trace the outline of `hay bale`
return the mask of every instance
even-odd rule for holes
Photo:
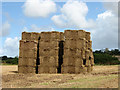
[[[51,38],[51,32],[41,32],[41,40],[50,40]]]
[[[60,33],[56,31],[52,31],[51,34],[51,38],[52,40],[56,39],[60,39]]]
[[[80,58],[76,58],[75,63],[75,67],[79,67],[83,65],[83,60]]]
[[[53,56],[46,57],[48,56],[44,57],[46,56],[40,56],[40,64],[41,66],[45,66],[49,67],[47,66],[52,67],[57,67],[58,65],[58,56],[55,57]]]
[[[49,67],[49,73],[52,74],[56,74],[57,72],[57,68],[55,67]]]
[[[51,56],[58,56],[59,52],[59,49],[52,49],[50,53]]]
[[[64,67],[63,65],[61,73],[62,72],[64,74],[68,73],[71,74],[75,73],[75,67],[73,66],[66,66]]]
[[[41,49],[40,47],[39,52],[39,56],[50,56],[51,50],[47,48],[48,49]]]
[[[86,40],[90,41],[90,32],[86,32],[85,35]]]
[[[91,71],[92,70],[90,65],[88,66],[87,67],[87,72],[90,73]]]
[[[20,66],[24,65],[22,66],[36,66],[36,59],[34,58],[19,58],[19,60],[18,65]]]
[[[60,41],[65,41],[64,33],[62,32],[60,32]]]
[[[66,39],[64,45],[65,48],[76,48],[77,47],[77,43],[76,40],[72,39]]]
[[[76,42],[77,46],[77,48],[81,49],[85,47],[86,43],[85,42],[85,38],[80,39],[82,38],[78,39]]]
[[[92,48],[92,41],[90,41],[92,40],[88,41],[88,48]]]
[[[75,62],[76,58],[72,57],[67,57],[62,59],[65,59],[63,61],[63,65],[66,66],[75,66]]]
[[[58,67],[58,56],[54,57],[55,56],[50,56],[50,60],[49,63],[50,61],[50,66],[52,67],[55,66],[53,67]]]
[[[86,59],[86,63],[85,65],[87,68],[90,64],[91,66],[90,61],[89,59],[88,59]]]
[[[36,71],[36,67],[32,66],[18,66],[18,72],[21,73],[27,74],[28,73],[34,73],[35,75]]]
[[[32,32],[31,35],[31,40],[37,40],[37,42],[40,37],[40,33]]]
[[[34,40],[35,41],[30,41],[20,40],[20,49],[24,50],[33,49],[37,49],[37,46],[38,42]]]
[[[50,64],[49,60],[50,62],[50,58],[46,56],[47,57],[42,56],[44,57],[40,57],[40,65],[43,66],[49,66]]]
[[[85,54],[86,59],[89,59],[90,55],[90,51],[88,49],[87,51],[86,49]]]
[[[65,30],[64,33],[66,39],[77,39],[78,37],[78,30]]]
[[[81,38],[85,38],[85,33],[87,33],[83,30],[78,30],[78,37]]]
[[[29,32],[22,32],[22,40],[29,40],[27,41],[31,40],[31,33]]]
[[[91,71],[93,71],[93,67],[95,66],[91,66]]]
[[[81,66],[80,69],[80,73],[87,73],[87,67]]]
[[[71,56],[75,57],[76,55],[76,49],[70,49],[72,48],[68,49],[64,49],[64,57],[67,57]]]
[[[87,58],[85,56],[85,50],[81,50],[81,54],[82,58],[83,59]]]
[[[24,50],[20,51],[20,57],[29,58],[37,58],[37,50],[35,49],[31,50]]]
[[[79,74],[80,72],[80,67],[75,67],[75,74]]]
[[[38,74],[45,73],[49,73],[50,69],[49,67],[45,66],[38,65]]]
[[[91,58],[90,62],[91,66],[94,66],[94,58]]]
[[[81,50],[80,49],[76,49],[76,57],[81,58],[82,58]]]

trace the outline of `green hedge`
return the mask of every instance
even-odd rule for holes
[[[18,58],[15,58],[11,59],[3,60],[2,63],[6,64],[17,65],[18,63]]]
[[[104,54],[97,53],[94,53],[94,60],[95,64],[106,65],[113,65],[120,64],[120,60],[119,62],[118,58],[111,56],[113,55],[106,54],[102,53]]]

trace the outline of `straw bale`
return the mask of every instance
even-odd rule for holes
[[[62,71],[61,72],[65,74],[66,73],[70,73],[71,74],[75,73],[75,67],[73,66],[65,66],[67,67],[62,67]]]
[[[38,40],[40,37],[40,33],[32,32],[31,35],[31,40]]]
[[[80,73],[87,73],[87,67],[81,66],[80,69]]]
[[[58,56],[55,57],[51,56],[50,59],[50,65],[53,66],[58,66]]]
[[[78,37],[78,30],[65,30],[64,33],[66,39],[71,39],[69,38],[73,39],[77,39]]]
[[[82,59],[85,59],[85,50],[81,50]]]
[[[75,62],[76,58],[72,57],[70,57],[66,58],[68,57],[64,58],[63,63],[64,66],[75,66]]]
[[[90,41],[90,32],[86,32],[86,34],[85,35],[87,36],[85,36],[86,40]]]
[[[18,72],[21,73],[36,73],[36,67],[32,66],[18,66]]]
[[[80,72],[80,67],[75,67],[75,74],[79,74]]]
[[[89,58],[88,60],[87,58],[85,66],[89,67],[87,66],[91,65],[90,62]]]
[[[88,51],[87,49],[85,52],[86,59],[89,59],[90,53],[89,49]]]
[[[30,41],[20,40],[20,49],[25,50],[31,49],[35,49],[36,48],[37,50],[37,46],[38,42],[34,40],[35,41]]]
[[[41,39],[49,40],[51,37],[51,32],[41,32]]]
[[[91,72],[91,68],[90,64],[87,68],[87,72],[90,73]]]
[[[78,37],[81,38],[85,38],[85,31],[83,30],[78,30]]]
[[[88,41],[88,48],[92,48],[92,41],[90,41],[92,40]]]
[[[56,31],[52,31],[51,34],[51,39],[60,39],[60,33]]]
[[[34,58],[19,58],[18,66],[19,65],[20,66],[25,65],[32,66],[36,66],[36,59]]]
[[[65,40],[64,33],[62,32],[60,32],[60,41],[64,41]]]
[[[44,73],[49,73],[50,69],[49,67],[45,66],[44,67],[40,65],[38,65],[38,72],[39,74]]]
[[[49,49],[39,49],[39,56],[50,56],[50,54],[51,50]]]
[[[94,58],[91,58],[90,62],[91,66],[94,66]]]
[[[57,73],[57,68],[55,67],[49,67],[49,73],[52,73],[50,74],[55,73],[53,74]]]
[[[85,38],[80,39],[82,38],[78,39],[76,43],[77,44],[77,48],[81,49],[86,46],[86,45],[85,41],[86,43]]]
[[[45,56],[41,57],[40,58],[40,65],[45,66],[49,66],[50,64],[50,58],[48,57],[43,57]]]
[[[33,58],[37,58],[37,50],[33,49],[34,50],[23,50],[21,51],[20,49],[20,57],[26,57]]]
[[[65,39],[64,47],[67,48],[76,48],[77,46],[77,44],[76,40],[72,39],[67,39],[66,41]]]
[[[93,67],[95,66],[91,66],[91,71],[93,71]]]
[[[64,49],[64,56],[67,57],[72,56],[76,56],[76,49]]]
[[[83,60],[80,58],[76,58],[75,62],[75,66],[78,67],[83,65]]]
[[[76,56],[80,58],[82,58],[81,50],[80,49],[76,49]]]
[[[31,33],[29,32],[22,32],[22,40],[31,40]]]

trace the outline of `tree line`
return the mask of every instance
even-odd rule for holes
[[[97,50],[93,52],[94,56],[94,60],[95,64],[104,65],[115,65],[120,64],[120,62],[117,57],[114,56],[119,56],[120,54],[120,50],[119,49],[109,50],[107,47],[106,49],[102,50],[104,49],[100,50]]]

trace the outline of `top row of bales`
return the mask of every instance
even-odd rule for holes
[[[83,30],[65,30],[64,35],[65,33],[65,39],[84,39],[84,38],[88,41],[90,41],[90,32],[87,32]]]
[[[62,32],[53,31],[51,32],[43,32],[39,33],[33,32],[23,32],[22,35],[22,40],[32,41],[33,40],[38,40],[40,38],[42,40],[56,40],[56,39],[60,40],[64,40],[64,33]]]
[[[22,40],[33,41],[34,40],[38,40],[40,36],[41,33],[31,32],[22,32]]]
[[[90,32],[87,32],[83,30],[65,30],[65,32],[56,32],[58,31],[44,32],[39,33],[33,32],[23,32],[22,35],[22,40],[26,40],[30,41],[34,40],[38,40],[39,38],[48,40],[51,39],[52,40],[57,39],[65,41],[63,40],[68,39],[83,39],[84,38],[88,41],[90,41]]]

